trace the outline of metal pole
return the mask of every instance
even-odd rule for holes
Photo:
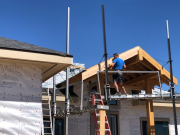
[[[162,88],[160,87],[162,87],[161,84],[159,72],[158,70],[158,77],[160,89],[160,94],[163,99],[163,97]]]
[[[97,76],[99,89],[99,93],[101,96],[101,89],[99,77],[99,72],[97,72]]]
[[[171,51],[170,44],[169,31],[168,20],[166,20],[167,32],[167,37],[168,49],[169,59],[169,63],[170,73],[171,83],[170,87],[172,95],[173,108],[174,116],[174,121],[175,131],[175,135],[178,135],[177,124],[176,108],[175,103],[175,93],[174,88],[173,77],[172,66]]]
[[[56,109],[56,85],[55,87],[56,83],[56,77],[54,74],[53,79],[53,135],[55,135],[55,123]]]
[[[67,68],[66,71],[66,96],[65,107],[66,113],[65,124],[66,122],[65,127],[65,135],[68,135],[68,122],[69,108],[69,96],[68,98],[69,90],[69,68]],[[70,7],[68,7],[67,10],[67,30],[66,45],[66,53],[69,54],[69,30],[70,16]]]
[[[108,75],[107,61],[107,57],[108,53],[107,55],[106,41],[106,37],[105,24],[105,20],[104,9],[104,5],[102,5],[102,16],[103,26],[103,30],[104,44],[104,50],[105,64],[105,70],[106,74],[105,72],[106,78],[105,76],[106,80],[106,83],[105,90],[107,94],[106,98],[107,97],[111,96],[110,95],[108,88],[109,88]],[[110,99],[109,98],[105,99],[107,100],[107,105],[109,106],[108,115],[107,114],[109,123],[110,127],[111,125],[110,110]]]
[[[81,82],[81,101],[80,110],[84,109],[83,108],[83,79]]]

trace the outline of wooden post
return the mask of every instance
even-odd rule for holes
[[[104,81],[104,75],[103,74],[99,74],[99,81],[101,89],[101,95],[104,95],[104,84],[105,86]],[[97,88],[97,92],[99,92],[99,88],[98,79],[97,77],[97,84],[96,82]]]
[[[153,100],[151,99],[146,99],[146,105],[147,117],[147,121],[148,135],[155,135],[155,126],[154,117],[153,104]],[[146,87],[145,85],[146,89],[146,93],[148,94],[152,94],[152,90],[154,86],[150,83],[150,80],[146,79],[145,81]]]
[[[99,127],[100,131],[100,134],[98,135],[105,135],[105,110],[101,110],[99,111],[100,113],[100,129]]]

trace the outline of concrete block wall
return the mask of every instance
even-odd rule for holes
[[[69,135],[90,135],[90,114],[91,113],[87,112],[79,116],[74,115],[70,115],[69,118]],[[78,102],[75,103],[76,106],[80,107],[81,99],[80,100],[81,96],[81,83],[79,83],[74,85],[74,92],[77,94],[79,98],[78,97]],[[89,94],[88,88],[87,85],[88,87],[88,82],[85,82],[83,86],[83,96],[84,98],[88,96]],[[87,101],[83,101],[83,106],[87,106]]]
[[[132,106],[132,101],[130,100],[122,100],[121,103],[121,108],[119,112],[119,119],[120,125],[119,130],[120,128],[120,134],[123,135],[139,135],[141,134],[140,119],[141,118],[143,117],[146,118],[146,107],[145,105],[139,106]],[[154,107],[154,114],[155,118],[166,118],[170,119],[170,134],[172,135],[176,134],[174,132],[174,122],[173,111],[172,107]],[[178,127],[179,131],[178,131],[180,134],[180,108],[177,108],[177,115]]]

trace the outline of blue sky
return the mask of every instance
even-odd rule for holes
[[[55,0],[0,0],[0,36],[21,41],[64,52],[66,51],[66,18],[67,8],[69,5],[71,9],[70,18],[70,54],[74,55],[74,62],[85,63],[87,68],[88,68],[98,63],[102,57],[103,53],[103,37],[102,26],[101,5],[104,4],[105,8],[106,31],[108,56],[112,56],[114,52],[120,53],[139,45],[142,48],[154,58],[164,61],[168,61],[167,39],[166,32],[166,25],[165,20],[169,19],[169,24],[171,45],[173,64],[173,71],[175,76],[180,79],[179,67],[180,49],[180,1],[178,0],[110,0]],[[176,86],[176,91],[180,92],[180,87]],[[169,66],[167,65],[164,67],[169,70]],[[165,63],[158,62],[163,65]],[[168,89],[168,86],[163,88]]]

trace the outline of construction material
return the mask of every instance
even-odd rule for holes
[[[154,116],[153,101],[152,99],[146,99],[146,107],[147,119],[147,123],[148,135],[155,135],[155,127]],[[145,84],[146,88],[145,89],[147,94],[152,94],[152,90],[154,86],[150,83],[149,79],[146,78],[145,80]]]

